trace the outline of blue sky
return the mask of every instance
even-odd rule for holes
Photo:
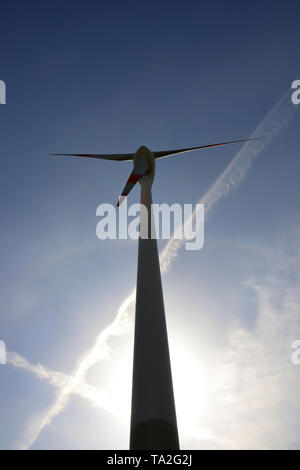
[[[200,145],[248,137],[299,76],[299,3],[295,1],[223,2],[93,2],[14,2],[0,5],[0,79],[7,83],[7,105],[0,105],[1,153],[0,192],[1,229],[0,234],[1,284],[0,335],[8,350],[48,369],[69,375],[100,333],[114,318],[121,304],[136,283],[137,244],[132,241],[99,241],[96,237],[96,207],[103,202],[115,202],[132,167],[127,163],[47,157],[52,152],[132,153],[143,144],[154,150]],[[299,407],[292,395],[299,384],[300,370],[290,362],[290,343],[300,335],[299,294],[300,267],[297,243],[299,235],[299,114],[293,120],[261,153],[241,184],[215,205],[205,226],[205,246],[199,253],[181,250],[163,279],[180,437],[183,448],[222,448],[265,447],[299,448]],[[132,335],[111,339],[112,357],[90,369],[86,382],[115,395],[115,402],[125,413],[104,411],[81,396],[72,396],[64,409],[33,440],[28,435],[36,430],[59,393],[58,387],[10,364],[0,367],[0,448],[17,448],[31,443],[31,448],[126,448],[128,444]],[[238,148],[230,146],[158,161],[153,193],[154,202],[197,203],[236,155]],[[137,187],[129,196],[129,202],[138,202]],[[184,387],[177,378],[184,372]],[[192,414],[190,403],[198,409]]]

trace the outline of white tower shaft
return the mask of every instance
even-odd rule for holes
[[[143,239],[139,237],[136,301],[133,374],[130,449],[134,450],[161,449],[179,449],[179,445],[169,352],[167,331],[164,306],[159,259],[156,238],[149,238]],[[149,176],[145,175],[140,181],[141,187],[141,202],[147,209],[147,215],[141,211],[140,234],[148,220],[148,230],[151,234],[151,219],[155,224],[152,212],[151,182]]]

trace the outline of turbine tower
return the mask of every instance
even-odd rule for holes
[[[145,146],[140,147],[135,153],[123,154],[50,154],[55,155],[73,156],[120,161],[133,161],[134,166],[117,204],[119,206],[135,185],[139,181],[141,188],[141,203],[146,210],[141,210],[140,217],[140,233],[138,251],[135,322],[134,351],[131,413],[130,450],[179,450],[179,442],[170,361],[167,330],[164,306],[159,259],[152,209],[152,198],[151,189],[155,174],[156,159],[192,151],[236,143],[246,142],[253,139],[245,139],[202,146],[175,150],[152,152]]]

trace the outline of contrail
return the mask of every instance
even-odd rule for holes
[[[80,396],[89,400],[93,406],[97,406],[110,412],[115,414],[115,406],[107,392],[104,390],[100,390],[97,388],[84,382],[75,381],[73,377],[63,373],[51,370],[40,364],[34,365],[30,363],[22,356],[14,352],[7,351],[6,362],[14,367],[19,368],[31,373],[41,380],[45,380],[52,385],[58,388],[63,389],[70,386],[72,389],[72,393]]]
[[[290,91],[287,91],[279,101],[271,110],[251,135],[251,139],[260,136],[261,140],[247,143],[242,147],[224,171],[200,200],[199,203],[205,204],[205,211],[206,215],[218,201],[239,185],[243,180],[254,161],[278,133],[286,127],[291,121],[298,108],[290,102]],[[122,303],[113,322],[100,333],[93,346],[80,361],[73,374],[71,380],[68,378],[61,392],[37,425],[31,428],[22,448],[27,449],[34,443],[43,429],[63,410],[72,394],[77,392],[79,387],[85,385],[85,376],[90,367],[109,355],[108,341],[113,336],[122,334],[128,331],[135,301],[135,289],[130,294]],[[171,263],[176,257],[179,249],[186,240],[175,239],[173,235],[160,255],[161,269],[163,273],[167,271]],[[62,381],[67,379],[63,374],[55,373],[51,381]]]
[[[107,343],[110,337],[119,335],[126,332],[130,323],[131,308],[134,304],[135,298],[135,288],[128,297],[123,302],[119,309],[114,321],[100,333],[96,341],[92,347],[79,362],[79,364],[70,378],[66,379],[66,377],[55,372],[52,383],[58,385],[58,381],[65,380],[66,384],[60,392],[54,403],[49,408],[38,424],[31,424],[26,432],[25,442],[21,445],[20,449],[28,449],[35,441],[43,429],[63,410],[72,394],[83,390],[79,388],[81,384],[85,384],[85,377],[88,370],[95,364],[101,360],[109,357],[110,350]],[[31,366],[25,359],[17,355],[19,360],[10,360],[11,364],[18,367],[22,364],[23,368],[34,373],[41,372],[38,378],[45,378],[51,372],[47,369],[41,371],[40,366]],[[110,408],[108,404],[104,401],[104,408]],[[11,353],[10,358],[15,353]]]
[[[206,218],[209,211],[220,199],[224,197],[241,183],[255,160],[259,155],[268,145],[275,136],[288,126],[300,106],[293,105],[291,101],[291,93],[289,89],[271,110],[251,135],[250,138],[258,138],[259,140],[244,144],[220,176],[216,180],[211,187],[198,202],[198,204],[204,204]],[[160,256],[162,273],[168,269],[169,265],[176,256],[179,249],[185,240],[177,238],[173,236],[166,245]],[[188,227],[190,226],[190,219],[184,224]],[[195,219],[195,210],[191,217]],[[182,231],[182,227],[179,227],[178,231]]]
[[[7,351],[7,363],[17,368],[23,369],[31,373],[39,379],[48,381],[48,383],[62,389],[71,383],[73,387],[72,394],[76,394],[88,400],[92,405],[110,412],[117,417],[118,415],[118,404],[111,398],[107,392],[89,384],[85,383],[74,383],[72,377],[63,373],[51,370],[40,364],[34,365],[30,363],[22,356],[14,352]],[[181,423],[181,433],[188,437],[212,440],[222,445],[226,448],[236,448],[237,444],[219,435],[215,435],[211,430],[200,428],[193,426],[187,421]],[[35,429],[35,433],[40,430],[45,426],[45,417],[41,419],[39,424],[33,423]],[[20,449],[26,449],[26,446],[22,445]],[[31,440],[34,435],[31,430]]]

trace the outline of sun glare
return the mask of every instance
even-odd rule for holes
[[[201,417],[208,405],[209,395],[207,388],[207,372],[198,359],[195,351],[186,345],[178,342],[176,337],[177,343],[171,350],[171,359],[174,391],[178,424],[179,429],[192,428],[195,424]],[[108,393],[114,410],[114,414],[125,424],[130,423],[131,398],[132,378],[132,367],[133,361],[131,348],[125,347],[118,351],[118,355],[112,359],[110,371],[107,377],[106,384]]]

